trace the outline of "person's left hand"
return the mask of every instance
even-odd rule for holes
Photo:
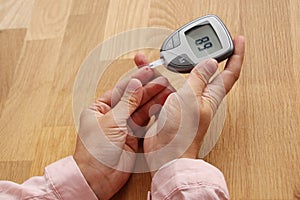
[[[148,67],[142,67],[134,75],[127,79],[120,81],[113,90],[107,92],[99,98],[97,100],[94,105],[83,111],[80,118],[79,136],[77,142],[74,158],[85,178],[99,199],[109,199],[126,183],[135,164],[135,154],[138,148],[138,139],[133,135],[140,133],[144,126],[148,123],[150,118],[149,111],[152,105],[158,104],[162,105],[167,97],[172,91],[168,86],[168,82],[166,78],[156,75],[153,70]],[[138,54],[135,58],[135,61],[138,66],[148,64],[143,55]]]
[[[219,73],[214,77],[213,76],[217,70],[218,64],[216,60],[212,59],[205,60],[195,66],[189,75],[184,85],[176,92],[169,95],[159,115],[147,132],[143,143],[144,147],[145,158],[153,177],[156,170],[166,163],[178,158],[189,158],[196,159],[204,137],[209,127],[210,123],[222,100],[235,84],[239,77],[241,71],[244,58],[245,44],[245,38],[242,36],[237,36],[233,41],[235,46],[233,54],[226,62],[224,70]]]

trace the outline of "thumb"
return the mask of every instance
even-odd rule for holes
[[[209,80],[213,75],[216,72],[218,65],[217,61],[213,59],[208,59],[198,64],[192,71],[187,81],[192,88],[192,89],[196,90],[200,90],[202,93],[206,87],[207,83],[208,85]]]
[[[131,115],[139,106],[143,95],[142,84],[139,79],[131,79],[127,85],[123,95],[120,100],[117,104],[112,110],[112,112],[116,121],[121,122],[128,119]]]
[[[208,84],[210,79],[214,74],[217,71],[218,65],[217,61],[213,59],[209,59],[200,63],[194,67],[189,76],[186,83],[183,86],[178,92],[183,97],[188,98],[189,94],[190,95],[202,96],[203,92]]]

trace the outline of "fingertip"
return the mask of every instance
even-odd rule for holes
[[[245,36],[241,35],[237,35],[239,36],[236,36],[234,40],[239,40],[237,41],[245,42]]]
[[[132,78],[129,82],[127,86],[127,91],[131,92],[135,92],[136,91],[140,88],[142,88],[142,84],[140,80],[135,78]]]
[[[234,70],[236,71],[239,68],[241,68],[244,58],[245,50],[245,37],[241,35],[238,35],[234,40],[234,52],[232,56],[229,59],[226,64],[225,69],[229,69]]]
[[[245,37],[241,35],[239,35],[234,39],[235,51],[234,49],[234,54],[238,54],[239,55],[244,54],[245,46]]]
[[[140,80],[143,85],[148,83],[151,79],[152,81],[154,74],[155,76],[154,70],[147,66],[144,67],[140,67],[137,71],[131,78],[134,78]]]
[[[194,91],[200,94],[202,94],[203,90],[207,87],[206,86],[209,82],[210,78],[214,75],[218,68],[218,62],[214,59],[209,59],[203,61],[194,67],[194,68],[189,76],[187,80],[187,83],[191,86]]]
[[[141,68],[141,67],[149,64],[149,62],[146,56],[142,53],[137,53],[134,58],[134,60],[135,64],[139,67],[137,68]]]
[[[119,120],[127,120],[133,112],[137,109],[140,104],[142,97],[142,93],[143,93],[142,89],[142,85],[139,79],[132,78],[128,83],[121,99],[120,100],[112,110],[112,114]]]
[[[218,62],[216,60],[211,58],[211,59],[206,60],[197,64],[195,68],[193,69],[196,70],[202,74],[203,75],[211,76],[212,75],[215,73],[218,67]]]
[[[162,76],[157,77],[156,79],[154,79],[153,83],[161,85],[165,87],[169,86],[170,85],[169,81],[166,77]]]
[[[217,60],[210,58],[212,59],[209,59],[206,63],[206,67],[209,69],[212,74],[214,74],[218,68],[218,64]]]

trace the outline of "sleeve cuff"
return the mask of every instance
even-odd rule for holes
[[[72,156],[69,156],[47,166],[45,170],[45,174],[47,178],[52,186],[56,194],[62,199],[66,199],[79,200],[84,199],[93,200],[97,200],[97,197],[89,186]]]
[[[202,160],[190,159],[185,158],[181,158],[170,162],[163,166],[157,171],[152,180],[151,191],[151,198],[148,194],[148,199],[171,199],[175,198],[184,199],[229,199],[229,194],[225,180],[222,172],[215,167],[206,162]]]

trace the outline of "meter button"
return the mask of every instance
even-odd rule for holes
[[[173,40],[174,48],[180,45],[179,33],[177,31],[172,38]]]
[[[181,66],[188,66],[192,64],[193,64],[193,63],[186,54],[181,54],[183,55],[180,55],[175,58],[171,61],[172,65]]]
[[[174,48],[173,43],[173,42],[172,38],[170,38],[166,41],[168,42],[165,42],[162,48],[162,50],[169,50],[173,48]]]
[[[195,65],[186,54],[182,54],[173,59],[167,66],[168,69],[175,72],[186,73],[190,72],[194,67]]]

